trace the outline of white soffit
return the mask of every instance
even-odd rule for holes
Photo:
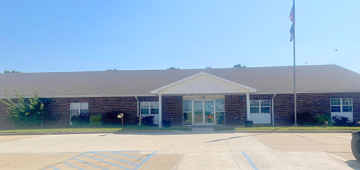
[[[205,72],[201,72],[196,74],[175,82],[157,89],[150,92],[153,94],[218,94],[237,93],[256,92],[257,90],[253,88],[240,84],[231,81]]]

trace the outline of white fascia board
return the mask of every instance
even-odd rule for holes
[[[235,85],[249,90],[249,92],[256,92],[257,90],[253,88],[240,84],[234,82],[217,76],[204,72],[200,72],[198,73],[183,79],[167,85],[159,88],[152,91],[150,92],[153,94],[159,94],[159,91],[163,90],[170,87],[178,84],[188,80],[196,77],[202,75],[206,75],[213,78],[229,83]]]
[[[359,90],[346,90],[340,91],[336,90],[322,91],[307,91],[295,92],[298,94],[305,94],[309,93],[307,94],[316,93],[358,93],[360,92],[360,88]],[[284,91],[286,92],[266,92],[252,93],[255,94],[294,94],[294,92],[288,92]]]
[[[39,98],[77,98],[94,97],[132,97],[136,96],[140,97],[145,96],[155,96],[157,95],[147,94],[148,95],[144,94],[111,94],[107,95],[61,95],[45,96],[39,95]],[[32,96],[24,95],[23,97],[26,98],[31,98],[35,96]],[[4,96],[0,96],[0,99],[6,99],[6,97]],[[10,96],[10,98],[18,98],[15,96]]]

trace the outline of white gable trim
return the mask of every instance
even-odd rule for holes
[[[253,88],[237,83],[234,82],[217,76],[204,72],[199,72],[201,73],[198,73],[183,79],[167,85],[159,88],[152,91],[150,92],[153,94],[159,94],[159,92],[163,90],[176,85],[186,81],[193,78],[203,75],[205,75],[216,79],[222,81],[229,83],[233,85],[241,87],[249,90],[249,92],[256,92],[257,90]]]

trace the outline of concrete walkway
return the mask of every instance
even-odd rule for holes
[[[218,133],[214,132],[210,129],[194,128],[194,132],[184,132],[143,134],[139,133],[135,134],[84,134],[62,135],[47,135],[21,139],[0,143],[0,169],[40,169],[51,166],[80,154],[91,151],[157,151],[146,163],[138,169],[178,169],[182,170],[197,169],[232,169],[251,170],[255,169],[294,170],[300,169],[329,170],[339,170],[356,169],[341,161],[335,159],[325,152],[313,151],[283,151],[274,149],[268,146],[265,141],[258,140],[256,136],[262,134],[232,133]],[[343,133],[337,136],[344,136]],[[345,138],[342,140],[350,140]]]

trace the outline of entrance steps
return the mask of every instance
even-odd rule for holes
[[[199,133],[213,133],[214,132],[214,128],[212,127],[193,127],[192,130],[192,132]]]

